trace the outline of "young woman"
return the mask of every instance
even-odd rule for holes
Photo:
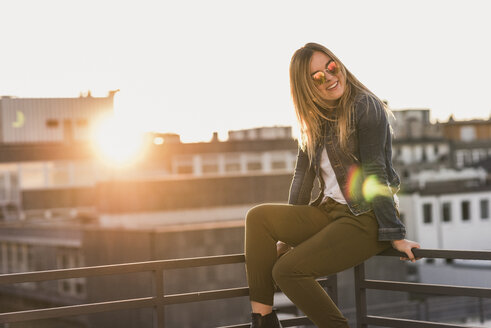
[[[245,244],[246,266],[252,309],[252,327],[282,327],[272,309],[275,284],[319,327],[349,327],[347,321],[322,287],[316,282],[315,278],[336,273],[354,266],[391,246],[408,255],[400,260],[416,260],[410,248],[420,248],[419,244],[405,239],[405,228],[399,217],[397,198],[395,194],[399,190],[400,179],[391,166],[391,131],[387,117],[389,112],[384,103],[353,76],[333,53],[322,45],[310,43],[294,52],[290,66],[290,81],[292,98],[302,133],[295,171],[289,194],[289,204],[265,204],[254,207],[247,213]],[[320,195],[311,203],[311,194],[316,176],[320,183]]]

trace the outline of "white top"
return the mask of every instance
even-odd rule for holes
[[[324,191],[324,196],[323,203],[327,197],[331,198],[338,202],[344,204],[348,204],[344,197],[341,190],[336,178],[335,173],[333,169],[327,154],[326,148],[325,147],[322,153],[320,167],[321,165],[321,174],[325,184]]]

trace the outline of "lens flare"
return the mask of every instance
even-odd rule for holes
[[[369,202],[371,202],[374,198],[378,196],[391,197],[392,195],[387,185],[384,185],[379,182],[376,175],[370,175],[364,180],[362,190],[364,198]]]
[[[345,186],[345,196],[347,195],[349,199],[363,199],[368,202],[372,202],[375,197],[379,196],[392,197],[392,193],[390,188],[386,185],[380,183],[376,175],[371,175],[365,178],[361,166],[357,165],[352,165],[348,171],[348,175],[347,182]]]
[[[348,175],[347,182],[345,186],[345,195],[348,195],[349,199],[353,199],[357,198],[356,191],[358,190],[357,185],[362,179],[362,172],[360,167],[356,165],[352,165],[349,169],[348,171]]]

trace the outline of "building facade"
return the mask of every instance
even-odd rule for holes
[[[85,141],[89,140],[90,127],[94,120],[101,116],[112,114],[113,110],[113,98],[116,91],[111,91],[107,97],[93,97],[89,96],[76,98],[30,98],[0,97],[0,144],[19,144],[32,143]]]

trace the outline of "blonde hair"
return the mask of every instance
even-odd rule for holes
[[[367,95],[373,101],[379,102],[382,107],[387,111],[387,106],[356,78],[328,48],[316,43],[307,43],[306,45],[295,52],[291,60],[290,67],[290,81],[291,93],[301,133],[300,146],[302,150],[307,151],[310,160],[312,160],[316,145],[320,140],[322,136],[322,131],[323,121],[326,120],[333,122],[335,127],[338,131],[341,149],[345,151],[348,137],[353,130],[353,116],[356,99],[361,95]],[[321,93],[315,85],[310,75],[310,64],[313,53],[317,51],[324,53],[337,63],[341,73],[346,78],[344,93],[335,105],[330,105],[323,97]]]

